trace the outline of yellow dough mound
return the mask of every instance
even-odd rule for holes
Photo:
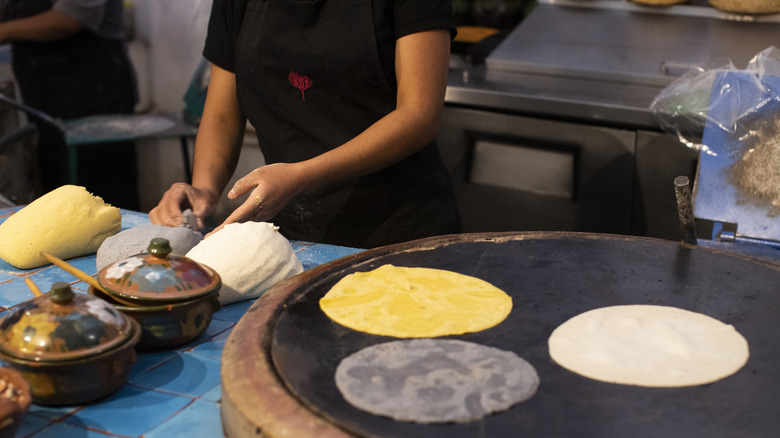
[[[512,298],[500,289],[485,281],[473,277],[439,269],[398,267],[391,265],[384,265],[372,271],[351,274],[340,280],[320,301],[320,307],[329,318],[352,329],[372,334],[405,338],[437,337],[481,331],[497,325],[507,317],[512,308]]]
[[[65,185],[45,194],[5,220],[0,226],[0,258],[19,269],[29,269],[49,264],[39,253],[45,251],[63,259],[71,258],[95,252],[106,238],[121,231],[121,215],[120,210],[105,203],[101,198],[93,196],[83,186]]]

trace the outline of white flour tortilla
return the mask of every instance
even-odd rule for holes
[[[572,318],[554,330],[548,341],[549,351],[553,360],[564,368],[584,376],[604,382],[651,387],[679,387],[706,384],[722,379],[738,371],[747,361],[749,356],[748,343],[733,327],[703,314],[672,307],[645,305],[628,305],[600,308],[583,313]]]
[[[337,387],[347,401],[357,408],[377,415],[390,417],[396,420],[421,423],[467,422],[478,420],[492,413],[503,411],[532,397],[539,386],[539,378],[533,366],[512,352],[458,340],[411,339],[389,342],[368,347],[345,358],[337,368],[335,379]]]

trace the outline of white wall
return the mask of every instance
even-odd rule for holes
[[[183,96],[197,66],[200,61],[207,30],[208,20],[212,0],[134,0],[128,7],[127,13],[134,13],[134,42],[137,57],[145,57],[135,66],[144,83],[144,92],[148,94],[155,109],[163,111],[180,111],[183,107]]]

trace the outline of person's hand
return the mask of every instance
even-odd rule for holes
[[[174,227],[181,226],[183,222],[182,209],[191,208],[196,219],[197,225],[200,229],[204,228],[204,219],[213,213],[216,209],[217,200],[211,194],[204,190],[196,188],[188,184],[182,183],[175,183],[166,191],[157,206],[152,209],[149,213],[149,218],[153,224],[157,224]]]
[[[218,231],[226,225],[231,223],[251,221],[265,221],[273,217],[295,196],[301,192],[301,177],[295,164],[277,163],[264,166],[256,169],[237,181],[228,194],[228,198],[235,199],[249,193],[247,199],[220,225],[212,233]]]

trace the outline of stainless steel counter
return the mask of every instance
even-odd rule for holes
[[[469,65],[468,60],[455,58],[449,79],[445,103],[612,126],[659,130],[647,107],[665,86],[684,73],[697,66],[707,68],[719,67],[731,62],[741,69],[754,54],[776,43],[780,28],[780,14],[764,16],[741,16],[718,11],[695,0],[690,4],[667,7],[652,7],[619,0],[541,0],[533,10],[486,58],[484,64]]]
[[[572,120],[603,125],[622,126],[654,130],[659,129],[649,110],[649,105],[663,87],[644,84],[615,83],[596,79],[582,79],[534,74],[514,73],[501,75],[494,73],[488,78],[485,64],[450,69],[445,104],[480,108],[497,111],[566,120]]]
[[[486,59],[488,75],[495,73],[530,73],[577,78],[594,78],[614,83],[645,84],[665,86],[680,75],[695,67],[711,68],[726,65],[731,61],[739,68],[743,68],[753,55],[777,42],[776,36],[780,26],[777,22],[729,20],[706,15],[703,11],[715,11],[710,7],[689,7],[685,10],[702,9],[701,16],[682,15],[677,13],[675,7],[664,8],[644,6],[617,0],[577,1],[568,0],[551,4],[541,3],[506,38]]]

